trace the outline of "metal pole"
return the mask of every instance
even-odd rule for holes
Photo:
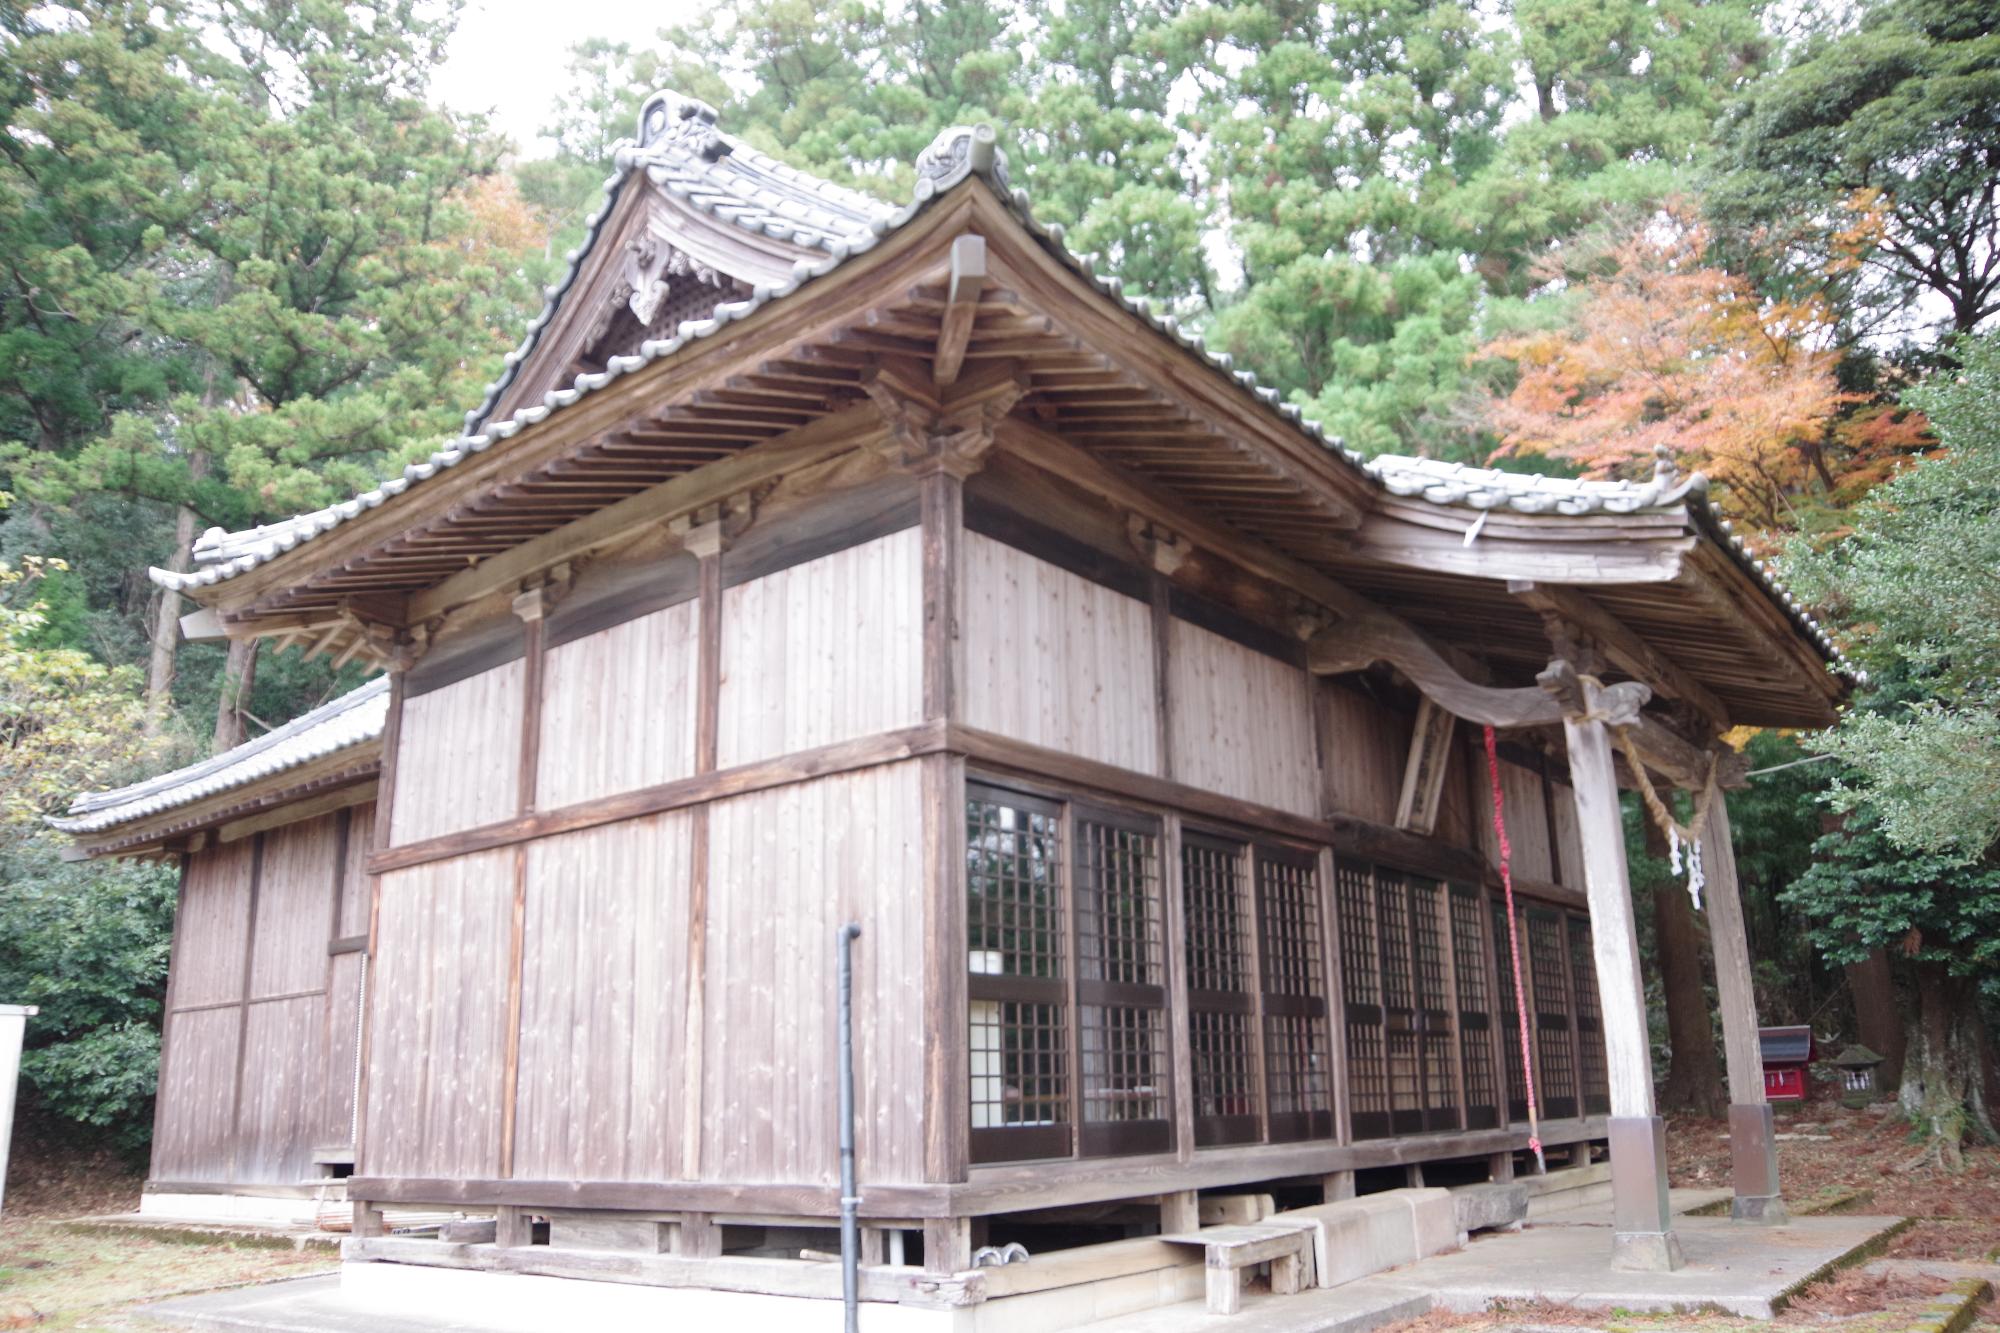
[[[862,934],[858,923],[847,923],[837,928],[839,1086],[839,1133],[842,1284],[846,1333],[858,1333],[858,1280],[859,1236],[857,1210],[860,1202],[855,1177],[855,1126],[852,1021],[852,942]]]

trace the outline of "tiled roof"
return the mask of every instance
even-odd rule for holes
[[[266,734],[209,759],[127,787],[77,797],[66,816],[51,816],[47,822],[60,831],[78,835],[95,833],[158,815],[305,765],[319,759],[375,742],[382,734],[389,694],[387,677],[380,677]]]
[[[1229,354],[1208,352],[1200,335],[1123,293],[1121,281],[1065,247],[1063,227],[1036,221],[1026,192],[1009,186],[1006,159],[990,126],[954,127],[941,133],[917,160],[917,183],[910,203],[894,209],[776,162],[716,129],[712,108],[662,92],[646,103],[639,141],[621,145],[604,207],[591,219],[589,235],[505,373],[468,419],[468,433],[378,487],[334,506],[235,534],[212,529],[196,543],[194,572],[150,571],[155,583],[180,592],[234,578],[400,494],[636,370],[796,292],[908,223],[934,198],[974,173],[985,178],[1047,249],[1104,292],[1238,382],[1242,389],[1391,493],[1437,504],[1535,514],[1631,513],[1684,506],[1717,534],[1830,661],[1852,674],[1828,637],[1763,561],[1750,557],[1708,497],[1702,476],[1642,483],[1584,481],[1502,472],[1390,455],[1366,461],[1250,372],[1235,370]],[[703,209],[756,233],[784,236],[823,252],[823,258],[797,260],[789,281],[755,284],[750,299],[720,304],[710,318],[681,323],[675,337],[644,342],[636,355],[613,358],[604,372],[586,373],[499,423],[484,420],[561,300],[625,179],[640,169]]]

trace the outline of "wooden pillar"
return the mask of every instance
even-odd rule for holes
[[[1670,1221],[1663,1122],[1655,1110],[1645,1001],[1614,764],[1607,727],[1600,718],[1602,689],[1592,681],[1582,680],[1582,709],[1565,711],[1564,728],[1579,830],[1606,1044],[1611,1114],[1609,1126],[1614,1198],[1614,1266],[1666,1272],[1685,1263]]]
[[[926,1180],[941,1183],[964,1182],[969,1172],[970,1108],[965,891],[965,770],[962,758],[942,753],[921,758],[924,854],[924,991],[927,1019],[924,1045],[923,1136]],[[922,546],[923,704],[926,720],[950,723],[961,718],[962,643],[959,630],[964,469],[942,453],[917,466]],[[931,1260],[933,1240],[927,1231],[926,1265],[941,1272]]]
[[[1740,1221],[1780,1225],[1790,1220],[1781,1196],[1772,1112],[1765,1095],[1752,973],[1726,797],[1717,789],[1702,833],[1701,852],[1706,875],[1705,900],[1715,961],[1727,1066],[1734,1197],[1731,1216]]]
[[[706,962],[711,844],[711,815],[709,802],[696,806],[691,814],[687,955],[684,1003],[681,1172],[688,1179],[700,1178],[704,1105]],[[723,522],[717,517],[683,532],[684,550],[697,560],[697,634],[695,772],[714,773],[718,764],[723,589],[721,563],[724,540]],[[677,1252],[709,1258],[721,1251],[704,1249],[717,1233],[704,1215],[689,1215],[677,1231]]]

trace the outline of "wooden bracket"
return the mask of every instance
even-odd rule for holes
[[[511,608],[514,614],[525,622],[539,621],[545,618],[574,587],[576,568],[571,562],[565,561],[553,566],[536,577],[523,582],[522,590],[512,599]]]
[[[942,318],[933,367],[933,382],[940,387],[953,385],[960,373],[987,278],[986,244],[981,236],[969,234],[954,238],[950,253],[950,267],[946,293],[947,306]]]
[[[960,381],[955,376],[951,394],[942,400],[921,380],[915,367],[886,356],[864,373],[860,385],[881,413],[889,433],[876,448],[891,467],[920,476],[941,472],[961,478],[978,471],[994,445],[999,425],[1032,389],[1026,371],[1015,361],[999,361]]]
[[[1194,551],[1187,539],[1137,512],[1127,515],[1127,532],[1133,546],[1157,573],[1171,577],[1183,566]]]
[[[1396,827],[1428,836],[1433,832],[1440,807],[1445,774],[1447,770],[1451,743],[1456,731],[1457,718],[1425,695],[1420,701],[1408,754],[1396,816]]]
[[[1726,706],[1705,686],[1583,592],[1575,588],[1510,579],[1507,591],[1540,615],[1557,656],[1567,658],[1585,672],[1595,674],[1602,666],[1589,660],[1599,654],[1622,671],[1653,686],[1660,693],[1691,709],[1717,731],[1727,731],[1731,724]]]
[[[754,518],[763,491],[744,491],[678,516],[668,521],[667,528],[687,552],[699,559],[716,556],[747,529]]]

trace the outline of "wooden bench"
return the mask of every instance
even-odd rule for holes
[[[1243,1270],[1268,1262],[1271,1266],[1271,1283],[1273,1294],[1294,1295],[1311,1283],[1312,1224],[1260,1222],[1212,1227],[1189,1233],[1162,1235],[1159,1239],[1168,1243],[1204,1246],[1205,1253],[1207,1308],[1213,1314],[1236,1314],[1240,1308]]]

